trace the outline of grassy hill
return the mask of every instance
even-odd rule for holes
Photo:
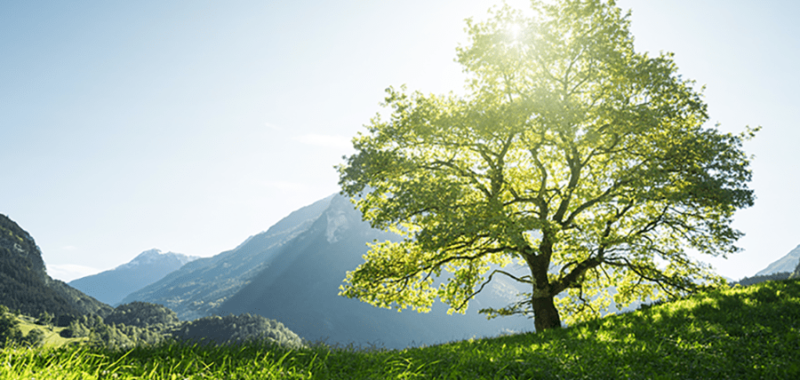
[[[386,350],[317,346],[292,350],[257,342],[228,346],[207,346],[172,343],[152,348],[142,347],[127,351],[73,347],[24,349],[5,349],[0,354],[0,378],[19,379],[42,378],[55,379],[94,378],[203,379],[342,379],[431,378],[454,379],[617,379],[781,379],[800,378],[800,280],[785,280],[717,290],[621,315],[616,315],[556,331],[467,340],[434,346],[400,350]]]
[[[16,315],[12,313],[5,313],[5,316],[12,318],[18,323],[17,327],[24,336],[29,336],[33,330],[39,330],[42,334],[42,339],[41,344],[46,348],[56,348],[72,344],[80,344],[88,339],[84,337],[78,338],[65,338],[60,335],[63,330],[68,327],[60,327],[49,324],[43,324],[37,323],[35,318],[23,315]]]

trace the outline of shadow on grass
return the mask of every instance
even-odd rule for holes
[[[538,378],[570,377],[574,378],[792,378],[800,373],[800,282],[789,280],[759,284],[755,286],[716,290],[631,313],[603,318],[561,330],[461,342],[415,350],[404,350],[399,356],[407,357],[410,361],[424,361],[426,357],[437,359],[429,362],[428,375],[442,376],[453,370],[471,372],[462,374],[493,378],[516,378],[534,376]]]

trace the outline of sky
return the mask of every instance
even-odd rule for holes
[[[454,59],[456,46],[467,43],[464,18],[481,19],[496,1],[460,0],[304,1],[272,1],[0,2],[0,209],[36,239],[51,277],[67,281],[117,267],[150,248],[206,257],[231,249],[250,236],[265,230],[292,211],[339,191],[335,165],[354,152],[349,141],[380,109],[386,87],[403,85],[427,93],[462,92],[465,76]],[[726,259],[702,258],[732,280],[754,274],[799,245],[800,131],[797,127],[800,80],[795,68],[800,59],[800,27],[794,18],[800,11],[800,1],[617,1],[622,10],[630,10],[636,51],[673,52],[680,74],[704,86],[711,126],[719,122],[722,132],[741,132],[747,124],[764,128],[743,150],[754,155],[752,188],[757,195],[755,206],[737,212],[733,226],[746,234],[737,244],[744,250]],[[527,5],[521,0],[507,2],[519,8]]]

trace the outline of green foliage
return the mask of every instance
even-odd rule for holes
[[[130,326],[156,328],[162,330],[180,323],[176,313],[165,306],[156,304],[136,301],[128,304],[117,306],[112,313],[105,318],[105,322],[109,324],[124,324]]]
[[[72,337],[68,327],[59,327],[40,323],[41,320],[23,314],[11,313],[4,313],[0,315],[0,340],[4,343],[8,342],[11,346],[15,345],[28,346],[39,346],[56,347],[68,344],[76,344],[85,339]],[[1,349],[4,344],[0,344]]]
[[[88,336],[89,338],[89,344],[98,347],[102,347],[110,349],[129,349],[135,346],[137,342],[136,336],[139,332],[134,326],[129,329],[119,328],[114,325],[98,324],[93,327]],[[148,342],[140,342],[144,343]]]
[[[223,317],[217,316],[204,317],[190,322],[185,322],[169,331],[171,336],[180,340],[222,344],[239,343],[251,340],[267,341],[290,347],[301,347],[303,343],[300,337],[279,322],[265,318],[259,315],[252,315],[247,313],[237,316],[231,315]]]
[[[60,336],[64,338],[81,338],[90,336],[91,331],[86,326],[82,324],[77,320],[73,320],[71,323],[60,332]]]
[[[41,313],[40,313],[38,318],[36,321],[37,325],[38,324],[47,326],[52,324],[53,319],[53,315],[45,311]]]
[[[19,328],[19,322],[14,316],[10,314],[5,306],[0,306],[0,348],[5,347],[7,342],[20,342],[23,340],[23,336]]]
[[[44,315],[36,319],[24,315],[19,318],[28,322],[23,326],[17,316],[7,313],[0,315],[0,338],[4,343],[7,339],[18,344],[29,345],[40,345],[44,343],[55,346],[73,343],[90,347],[114,350],[127,350],[132,348],[145,346],[150,347],[173,341],[187,341],[207,343],[234,344],[250,341],[268,342],[287,347],[300,347],[304,345],[301,338],[279,322],[256,315],[245,314],[237,316],[231,315],[224,317],[207,317],[192,321],[180,322],[174,312],[160,305],[140,302],[135,302],[130,304],[122,305],[105,319],[98,315],[84,315],[74,319],[65,327],[59,328],[48,325],[45,331],[40,328]]]
[[[613,301],[620,309],[638,300],[667,298],[694,290],[697,283],[721,283],[721,279],[687,255],[690,250],[714,256],[737,253],[736,240],[743,234],[729,226],[736,210],[753,204],[753,191],[746,187],[752,175],[741,143],[754,136],[754,129],[735,136],[707,126],[707,107],[693,82],[682,78],[668,52],[654,57],[635,51],[628,18],[614,4],[593,0],[565,0],[547,3],[533,2],[535,16],[527,18],[505,6],[492,12],[486,23],[468,22],[469,44],[458,49],[457,59],[470,76],[466,96],[439,96],[388,88],[384,105],[393,112],[387,121],[378,116],[352,141],[357,152],[338,168],[342,187],[373,226],[404,235],[404,241],[372,243],[363,264],[347,275],[341,294],[378,306],[428,310],[437,297],[450,306],[450,311],[465,312],[471,298],[493,274],[503,274],[532,287],[522,302],[501,310],[482,310],[492,315],[534,312],[536,329],[560,327],[559,311],[569,324],[599,316]],[[499,269],[513,261],[526,265],[531,274],[518,277]],[[618,291],[612,298],[606,292],[612,285]],[[447,278],[436,286],[434,278]]]
[[[44,331],[38,328],[33,328],[35,329],[30,330],[27,335],[25,335],[22,341],[30,346],[36,347],[42,345],[45,339],[45,335],[46,335]]]
[[[798,278],[800,278],[800,261],[797,266],[793,272],[789,275],[789,278],[793,279]]]
[[[614,379],[618,378],[635,379],[792,379],[800,376],[800,280],[788,280],[710,291],[636,312],[599,319],[565,329],[484,339],[473,339],[428,347],[399,350],[356,350],[352,348],[332,348],[321,345],[293,349],[259,341],[220,346],[173,342],[124,351],[75,346],[58,348],[6,349],[0,351],[0,378],[9,379],[47,378],[52,379],[102,378],[125,379],[415,379]]]

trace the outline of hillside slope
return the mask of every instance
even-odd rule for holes
[[[272,260],[281,249],[282,245],[306,230],[327,207],[331,200],[331,196],[295,211],[262,233],[252,236],[233,250],[227,251],[209,258],[203,258],[190,262],[156,282],[130,294],[123,299],[122,304],[137,301],[149,302],[164,305],[175,311],[182,320],[191,320],[211,315],[213,310],[229,297],[243,287]]]
[[[782,257],[774,262],[769,264],[766,268],[756,273],[755,276],[760,276],[772,274],[780,272],[793,272],[800,262],[800,244],[798,246]]]
[[[255,276],[250,283],[226,301],[216,311],[219,315],[250,313],[281,321],[294,332],[311,341],[323,340],[331,344],[374,344],[391,348],[401,348],[412,345],[441,343],[457,339],[497,335],[505,331],[525,331],[533,329],[532,320],[519,316],[488,320],[476,311],[486,307],[502,307],[516,300],[515,296],[523,290],[515,283],[499,276],[472,302],[466,315],[457,314],[447,315],[445,305],[437,302],[431,312],[421,314],[409,309],[402,312],[377,308],[359,301],[338,296],[338,292],[347,271],[353,270],[364,261],[362,256],[367,250],[366,242],[398,239],[396,235],[373,229],[361,219],[361,215],[345,197],[336,196],[322,215],[303,233],[285,245],[272,263]]]
[[[5,215],[0,214],[0,304],[28,315],[37,316],[44,311],[56,317],[56,321],[67,320],[75,316],[91,313],[103,315],[111,311],[111,307],[73,288],[61,281],[52,279],[47,273],[40,250],[32,236]]]

